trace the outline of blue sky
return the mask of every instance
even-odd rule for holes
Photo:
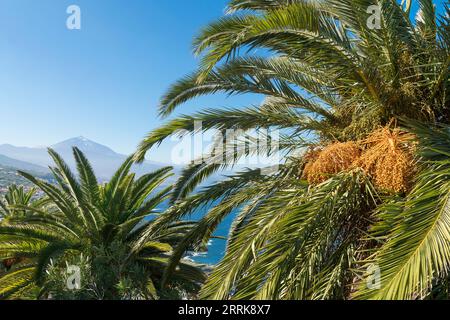
[[[24,146],[50,145],[65,139],[81,135],[108,146],[121,153],[131,153],[145,134],[162,123],[157,117],[158,100],[170,84],[181,76],[195,69],[196,59],[191,52],[191,40],[200,28],[223,14],[227,0],[1,0],[0,5],[0,92],[0,142]],[[259,102],[253,97],[232,98],[225,101],[223,95],[200,99],[185,106],[181,111],[188,112],[203,107],[220,107],[226,105],[245,105]],[[66,29],[67,6],[77,4],[81,8],[82,30],[70,30]],[[168,146],[152,153],[151,159],[163,161],[168,160]]]
[[[0,39],[0,108],[2,120],[0,126],[0,142],[24,146],[50,145],[65,139],[81,135],[111,147],[118,152],[131,153],[144,135],[149,131],[162,123],[156,112],[159,98],[172,82],[195,68],[197,61],[192,54],[191,41],[200,28],[223,14],[227,0],[188,0],[167,1],[143,0],[1,0],[0,5],[0,27],[2,31]],[[81,9],[82,30],[70,30],[66,29],[67,7],[76,3]],[[223,106],[223,97],[210,97],[197,101],[202,107]],[[152,155],[154,159],[164,158],[164,150]],[[188,112],[197,106],[186,106],[184,111]]]

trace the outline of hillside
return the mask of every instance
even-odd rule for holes
[[[105,146],[88,139],[80,136],[81,137],[72,138],[58,143],[51,146],[51,148],[58,152],[74,171],[76,166],[73,158],[72,147],[78,147],[86,156],[89,160],[99,180],[108,180],[112,175],[120,166],[127,157],[126,155],[120,154]],[[19,167],[23,162],[37,166],[35,171],[31,166],[29,169],[36,172],[43,173],[47,171],[37,170],[37,168],[44,168],[54,163],[48,154],[46,148],[39,148],[19,147],[8,144],[4,144],[0,146],[0,155],[14,160],[7,164],[13,167]],[[149,161],[145,161],[142,165],[133,166],[133,170],[138,176],[166,166],[166,164],[158,163]]]
[[[31,163],[11,158],[4,155],[0,154],[0,166],[8,167],[17,169],[29,172],[32,172],[40,174],[47,174],[51,172],[45,167],[41,166]]]
[[[22,185],[27,187],[31,187],[32,185],[29,181],[17,174],[17,168],[8,167],[6,166],[0,165],[0,195],[5,193],[7,190],[8,186],[13,185],[11,184]],[[35,175],[39,175],[37,174],[35,173]]]

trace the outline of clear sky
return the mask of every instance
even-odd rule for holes
[[[185,74],[194,70],[197,62],[192,53],[191,40],[203,25],[223,15],[227,0],[55,0],[0,0],[0,7],[0,142],[23,146],[35,146],[50,145],[65,139],[82,135],[97,142],[107,145],[121,153],[131,153],[146,133],[162,123],[157,117],[158,100],[171,83]],[[66,29],[67,7],[76,3],[81,9],[81,30],[70,30]],[[223,97],[209,97],[199,101],[198,107],[223,107]],[[189,113],[195,106],[188,106],[184,111]],[[153,158],[165,157],[159,151]]]
[[[16,0],[0,0],[0,142],[23,146],[35,146],[50,145],[69,138],[81,135],[108,146],[121,153],[131,153],[145,134],[162,123],[157,117],[158,100],[170,84],[196,67],[196,58],[192,55],[191,40],[201,27],[223,15],[227,0]],[[181,109],[186,113],[201,107],[220,107],[226,105],[246,105],[259,102],[251,97],[240,97],[225,101],[223,95],[199,99]],[[67,7],[74,4],[81,8],[81,30],[70,30],[66,29]],[[167,159],[167,146],[159,151],[153,152],[151,159],[163,161]]]

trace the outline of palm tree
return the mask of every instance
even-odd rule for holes
[[[49,148],[49,153],[57,166],[51,169],[56,185],[36,178],[25,172],[18,173],[40,188],[48,199],[48,204],[44,209],[24,204],[21,208],[34,214],[15,218],[0,226],[0,259],[24,259],[7,272],[0,275],[0,298],[33,298],[37,297],[99,299],[152,299],[172,297],[174,293],[194,294],[204,279],[203,272],[195,265],[184,260],[179,264],[167,290],[160,290],[159,283],[173,248],[192,227],[191,222],[173,222],[168,227],[147,236],[145,241],[140,241],[143,231],[155,223],[149,218],[159,215],[158,207],[167,199],[172,186],[162,187],[163,182],[171,175],[171,167],[166,167],[136,179],[135,174],[130,172],[133,161],[129,157],[117,171],[108,183],[99,185],[91,166],[81,151],[74,147],[73,152],[77,167],[77,178],[60,156]],[[66,285],[68,278],[68,266],[77,265],[81,271],[81,282],[73,292]]]
[[[228,15],[204,28],[194,42],[195,53],[202,56],[199,69],[174,84],[161,100],[160,116],[167,116],[185,102],[207,94],[256,94],[265,98],[261,104],[249,107],[207,109],[192,115],[179,116],[148,134],[136,153],[136,160],[142,160],[148,150],[174,134],[199,131],[194,122],[201,121],[203,131],[218,129],[218,139],[211,151],[185,169],[171,198],[173,206],[160,220],[162,224],[180,218],[204,204],[213,204],[211,209],[177,247],[163,280],[167,280],[186,249],[208,240],[226,215],[239,210],[229,234],[226,256],[215,268],[201,292],[201,297],[217,299],[339,299],[357,298],[378,299],[411,299],[448,296],[444,284],[450,268],[450,226],[448,201],[449,135],[446,125],[450,124],[449,84],[450,42],[448,3],[444,7],[444,14],[439,16],[431,0],[417,0],[419,11],[413,19],[412,1],[400,4],[393,0],[230,0]],[[234,165],[239,159],[257,154],[270,155],[278,148],[283,156],[278,170],[273,175],[261,175],[260,170],[250,169],[193,194],[197,186],[215,171]],[[265,128],[281,130],[276,148],[264,147],[248,130]],[[223,147],[223,132],[235,128],[232,140],[238,138],[245,142],[243,148],[231,143],[231,148]],[[379,13],[380,28],[369,22]]]
[[[30,188],[27,192],[23,186],[10,185],[7,192],[4,196],[2,201],[0,199],[0,225],[7,225],[11,220],[23,218],[33,213],[23,208],[31,207],[39,209],[46,205],[46,198],[36,199],[36,194],[37,190],[34,188]],[[15,264],[21,260],[13,259],[5,259],[3,262],[3,266],[7,271]]]
[[[36,199],[37,188],[31,188],[27,190],[22,186],[10,185],[7,192],[4,196],[2,201],[0,199],[0,219],[2,224],[7,223],[9,219],[20,218],[26,216],[29,212],[23,208],[30,206],[33,207],[38,208],[42,207],[46,202],[45,198]]]

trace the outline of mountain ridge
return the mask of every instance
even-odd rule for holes
[[[24,171],[41,174],[47,174],[51,172],[48,168],[27,162],[11,158],[4,155],[0,154],[0,166],[4,167],[13,168]]]
[[[82,136],[79,136],[62,141],[50,146],[54,150],[62,156],[72,170],[76,170],[76,165],[73,156],[73,147],[79,148],[86,156],[90,162],[98,178],[102,180],[108,180],[128,156],[116,152],[110,148]],[[54,164],[45,147],[21,147],[6,143],[0,145],[0,155],[12,160],[16,160],[18,164],[25,163],[45,168]],[[163,167],[172,166],[165,164],[147,160],[143,163],[134,165],[132,170],[139,176]],[[11,166],[17,167],[12,162]]]

